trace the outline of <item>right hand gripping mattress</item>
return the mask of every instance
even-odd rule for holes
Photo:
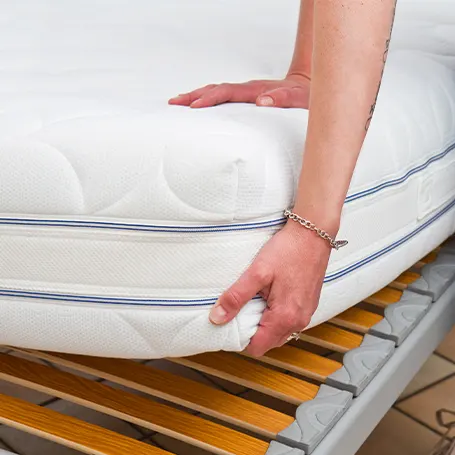
[[[219,328],[209,324],[208,312],[221,293],[241,275],[260,249],[284,224],[283,210],[292,205],[302,157],[308,113],[300,109],[279,110],[232,103],[201,111],[166,105],[169,97],[208,83],[282,77],[291,58],[299,4],[298,0],[216,0],[152,2],[148,0],[19,0],[1,3],[0,25],[0,345],[116,357],[147,358],[188,355],[204,351],[244,349],[255,332],[266,303],[259,298],[252,300],[232,323]],[[332,254],[319,305],[310,326],[329,319],[380,289],[455,232],[455,6],[451,0],[399,0],[391,48],[376,112],[364,145],[344,207],[340,237],[349,239],[348,246]]]

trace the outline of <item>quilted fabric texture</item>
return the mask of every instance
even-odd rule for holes
[[[283,77],[292,53],[299,1],[295,0],[215,0],[151,2],[147,0],[42,0],[0,1],[0,295],[0,344],[100,355],[143,358],[192,354],[203,350],[243,350],[254,333],[265,305],[259,298],[249,304],[234,322],[224,327],[211,327],[206,315],[220,293],[242,273],[263,245],[283,224],[282,210],[291,206],[301,163],[308,113],[304,110],[261,109],[250,105],[225,105],[203,111],[167,106],[168,97],[207,83]],[[323,322],[381,288],[455,231],[455,5],[449,0],[400,0],[391,50],[376,112],[345,203],[340,236],[351,240],[348,246],[332,255],[320,303],[311,325]]]

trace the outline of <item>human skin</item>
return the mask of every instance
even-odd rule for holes
[[[245,102],[267,107],[309,108],[309,119],[303,161],[293,211],[335,237],[339,229],[343,205],[360,151],[374,112],[386,60],[395,13],[396,0],[301,0],[299,25],[293,59],[287,77],[278,81],[251,81],[241,84],[211,85],[171,99],[170,104],[202,108],[228,102]],[[252,356],[261,356],[270,349],[284,344],[291,333],[300,331],[308,325],[318,304],[331,250],[330,244],[315,233],[290,220],[284,227],[267,242],[250,266],[236,282],[222,294],[209,315],[213,324],[225,324],[234,319],[242,307],[259,293],[268,303],[257,332],[246,349]]]

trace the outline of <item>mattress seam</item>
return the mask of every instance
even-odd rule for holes
[[[215,303],[218,297],[202,299],[140,299],[133,299],[97,296],[80,296],[68,294],[59,294],[16,290],[4,288],[0,290],[0,296],[49,300],[58,300],[75,303],[76,302],[130,306],[159,307],[169,307],[173,306],[186,308],[208,306]],[[451,210],[455,205],[455,198],[450,203],[424,223],[400,239],[390,244],[386,247],[347,267],[337,272],[327,275],[324,280],[324,284],[332,282],[341,278],[394,250],[399,246],[411,239],[421,232]],[[262,297],[258,296],[254,299],[259,299]]]

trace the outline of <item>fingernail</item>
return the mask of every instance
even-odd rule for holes
[[[262,96],[258,98],[258,104],[262,106],[272,106],[274,105],[274,101],[272,97],[268,96]]]
[[[227,313],[225,309],[220,305],[216,304],[212,309],[209,316],[210,321],[216,325],[223,324],[225,321]]]

